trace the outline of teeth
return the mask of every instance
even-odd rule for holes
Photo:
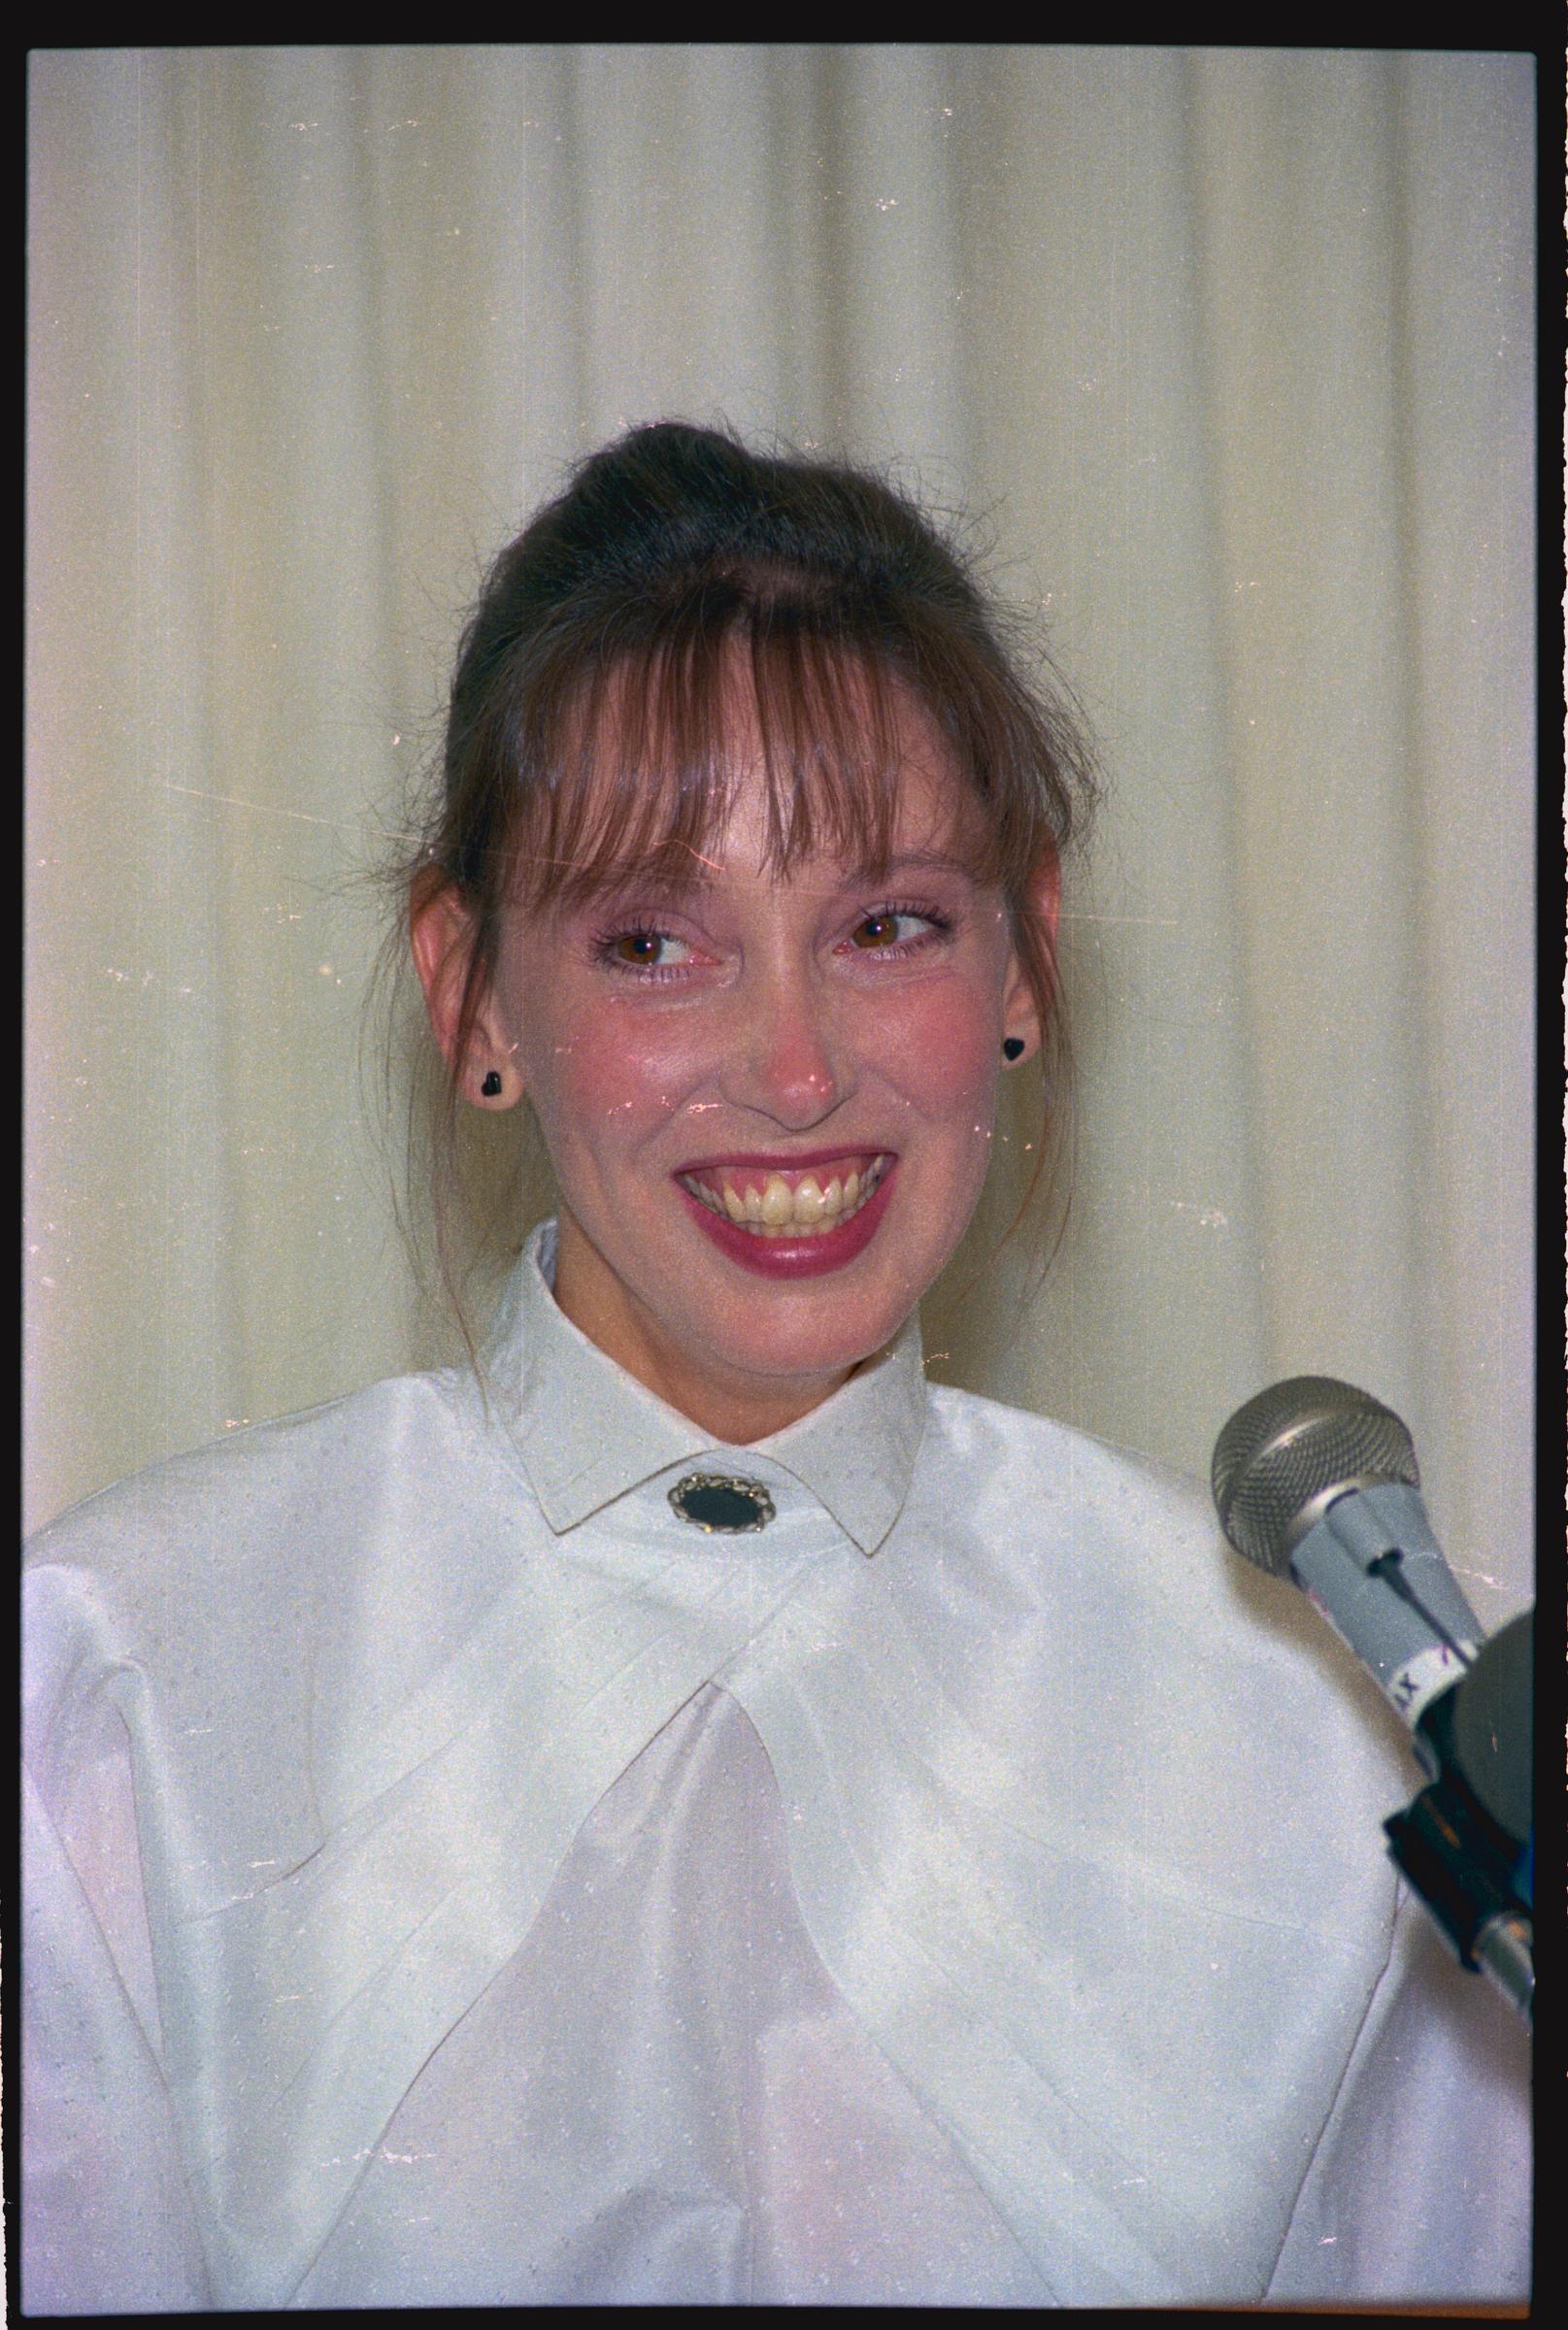
[[[796,1219],[809,1226],[815,1225],[821,1217],[825,1209],[821,1190],[815,1177],[807,1175],[797,1184],[794,1194],[793,1209]]]
[[[824,1187],[816,1174],[804,1173],[792,1188],[780,1171],[769,1172],[763,1186],[749,1185],[741,1192],[727,1182],[718,1193],[692,1176],[683,1177],[683,1185],[715,1213],[766,1238],[818,1234],[845,1223],[874,1193],[890,1160],[880,1153],[862,1176],[856,1168],[842,1180],[835,1173]]]
[[[793,1192],[780,1174],[770,1174],[762,1195],[761,1205],[762,1220],[770,1227],[780,1227],[791,1219],[795,1212]]]

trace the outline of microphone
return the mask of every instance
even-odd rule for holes
[[[1367,1668],[1412,1731],[1415,1753],[1432,1781],[1406,1812],[1385,1822],[1390,1855],[1425,1903],[1463,1966],[1485,1970],[1529,2021],[1533,2013],[1533,1810],[1530,1772],[1530,1613],[1515,1620],[1483,1646],[1482,1629],[1442,1553],[1423,1507],[1412,1437],[1398,1415],[1367,1393],[1331,1378],[1292,1378],[1256,1394],[1228,1420],[1215,1447],[1211,1482],[1220,1525],[1231,1547],[1253,1564],[1298,1584]]]
[[[1374,1675],[1391,1703],[1413,1729],[1434,1695],[1453,1684],[1475,1656],[1482,1631],[1440,1551],[1418,1492],[1419,1477],[1411,1436],[1399,1416],[1365,1392],[1327,1377],[1297,1377],[1257,1393],[1224,1425],[1214,1451],[1212,1484],[1220,1525],[1232,1547],[1254,1564],[1298,1583]]]

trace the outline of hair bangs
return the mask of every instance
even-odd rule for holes
[[[531,910],[572,908],[634,880],[684,886],[711,861],[743,780],[760,772],[765,791],[765,867],[781,880],[819,853],[877,877],[896,856],[911,759],[951,769],[954,810],[948,832],[920,839],[956,857],[979,882],[1016,891],[1051,838],[1039,812],[1037,780],[996,750],[996,708],[974,704],[955,721],[952,697],[973,698],[978,677],[967,655],[962,677],[945,669],[931,694],[886,645],[788,597],[767,601],[710,578],[642,638],[605,640],[586,675],[577,661],[570,692],[544,684],[531,690],[531,733],[515,741],[519,770],[505,840],[512,895]],[[951,664],[951,642],[924,640],[914,663]]]

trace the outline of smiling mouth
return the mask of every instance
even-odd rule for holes
[[[763,1240],[811,1238],[841,1228],[869,1202],[893,1160],[892,1152],[858,1153],[807,1169],[722,1165],[676,1175],[683,1188],[719,1217]]]

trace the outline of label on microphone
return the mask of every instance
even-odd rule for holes
[[[1418,1654],[1398,1668],[1385,1685],[1386,1696],[1406,1722],[1414,1726],[1430,1701],[1460,1681],[1467,1668],[1447,1645],[1439,1645]],[[1473,1642],[1460,1645],[1467,1657],[1473,1659],[1477,1648]]]
[[[1308,1598],[1337,1634],[1363,1660],[1403,1720],[1414,1728],[1425,1707],[1442,1692],[1457,1682],[1466,1671],[1465,1665],[1446,1644],[1427,1643],[1397,1661],[1369,1657],[1366,1644],[1346,1628],[1325,1597],[1316,1587],[1306,1587]],[[1458,1645],[1468,1658],[1474,1659],[1477,1645],[1466,1640]]]
[[[1373,1675],[1386,1698],[1412,1729],[1431,1700],[1459,1681],[1481,1629],[1438,1552],[1416,1542],[1424,1531],[1403,1507],[1415,1493],[1400,1487],[1347,1494],[1332,1507],[1293,1550],[1291,1573],[1329,1623]]]

